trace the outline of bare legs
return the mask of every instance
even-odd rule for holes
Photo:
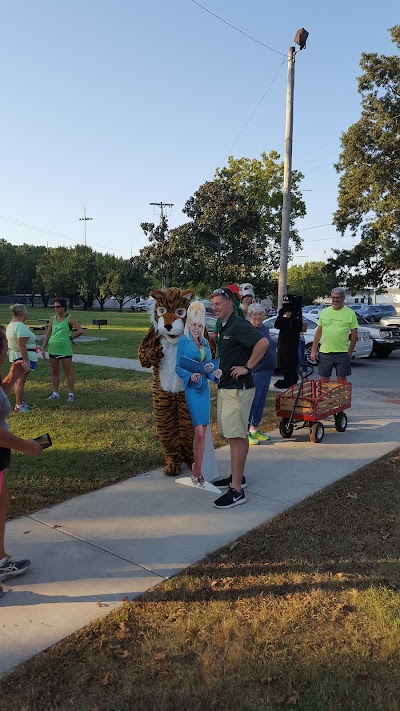
[[[66,379],[69,393],[74,393],[74,377],[72,369],[72,357],[70,358],[65,358],[61,360],[62,365]]]
[[[194,426],[194,430],[193,451],[194,461],[192,469],[192,479],[193,483],[203,483],[204,481],[202,470],[202,464],[205,447],[206,425],[198,425]]]
[[[5,526],[7,514],[9,509],[9,496],[7,486],[4,477],[3,481],[2,490],[0,496],[0,560],[6,555],[4,547],[5,530]]]
[[[60,359],[56,358],[49,358],[51,369],[51,380],[52,384],[53,392],[59,392],[60,380],[60,376],[59,367],[61,362],[66,379],[69,393],[74,393],[74,376],[72,370],[72,356],[70,359],[69,357]]]
[[[247,437],[245,438],[234,438],[228,439],[230,451],[232,482],[232,486],[236,491],[240,492],[242,483],[245,465],[249,447],[249,442]]]
[[[29,375],[29,371],[23,373],[14,384],[13,388],[14,390],[16,405],[19,406],[23,403],[24,388],[26,380]]]

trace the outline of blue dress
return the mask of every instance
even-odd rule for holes
[[[176,372],[178,376],[182,379],[185,389],[185,397],[191,417],[193,426],[202,425],[207,426],[210,422],[210,396],[208,379],[214,382],[215,378],[213,372],[200,376],[200,385],[191,381],[192,373],[180,367],[180,359],[182,355],[197,361],[205,363],[211,361],[211,353],[209,342],[204,338],[200,339],[201,345],[205,352],[205,359],[202,359],[201,352],[194,342],[191,333],[188,337],[182,336],[179,341],[177,349]]]

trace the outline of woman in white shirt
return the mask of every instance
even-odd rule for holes
[[[35,335],[25,324],[28,314],[26,307],[22,304],[15,304],[10,307],[13,315],[11,320],[6,329],[6,335],[8,343],[10,363],[23,360],[27,368],[14,384],[14,391],[16,403],[14,409],[15,412],[28,412],[30,409],[23,399],[25,382],[31,370],[35,370],[38,358],[38,350]]]

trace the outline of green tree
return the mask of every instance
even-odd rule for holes
[[[330,268],[336,265],[343,282],[350,286],[355,281],[356,271],[358,288],[370,285],[380,286],[399,283],[400,255],[400,57],[396,55],[387,56],[374,53],[363,53],[360,64],[363,73],[358,80],[358,89],[361,96],[361,118],[342,135],[342,150],[336,168],[340,174],[338,198],[338,208],[333,217],[337,230],[344,234],[348,229],[353,236],[358,235],[361,242],[352,250],[335,251],[337,260],[330,260]],[[393,41],[400,50],[400,24],[390,30]]]
[[[149,239],[149,245],[141,251],[139,257],[147,271],[165,279],[167,285],[194,286],[199,283],[208,290],[218,284],[248,280],[253,282],[263,294],[269,291],[271,273],[279,264],[282,206],[283,174],[283,163],[279,163],[279,154],[273,152],[268,155],[262,153],[260,160],[230,157],[225,168],[217,169],[214,180],[203,183],[186,203],[183,212],[191,220],[168,232],[143,222],[142,227]],[[293,177],[292,221],[291,237],[296,246],[301,243],[293,224],[295,219],[305,215],[305,206],[298,189],[302,175],[294,170]]]
[[[248,200],[227,181],[210,181],[202,185],[186,203],[183,212],[192,220],[170,231],[165,247],[168,283],[189,286],[199,282],[209,285],[210,288],[216,284],[226,283],[248,277],[250,269],[252,273],[263,270],[263,265],[257,262],[255,255],[257,248],[257,233],[259,225],[259,214],[252,202]]]
[[[110,288],[112,296],[116,299],[119,305],[119,311],[122,311],[123,306],[134,298],[136,290],[134,279],[134,273],[130,261],[122,258],[116,258],[115,265],[110,275]]]
[[[77,245],[71,249],[70,256],[70,266],[73,272],[73,277],[76,284],[76,290],[83,303],[84,311],[92,307],[97,284],[96,263],[96,256],[91,247],[84,245]]]
[[[287,278],[288,292],[302,296],[303,304],[311,304],[319,297],[324,297],[329,296],[332,290],[337,284],[337,278],[334,273],[325,271],[325,267],[324,262],[308,262],[303,265],[292,265],[288,270]]]
[[[75,300],[78,296],[78,287],[72,249],[65,247],[49,248],[43,256],[37,267],[37,276],[41,281],[45,289],[46,293],[68,298],[71,310]]]
[[[260,218],[257,240],[258,253],[268,267],[270,272],[279,267],[281,234],[284,163],[280,161],[280,155],[275,151],[271,151],[268,156],[264,151],[259,159],[242,158],[236,159],[230,155],[226,166],[216,171],[216,180],[226,180],[246,198],[255,208],[259,212]],[[306,207],[299,188],[300,183],[304,176],[299,171],[293,170],[292,175],[290,240],[295,247],[301,247],[301,241],[295,226],[295,220],[306,215]]]
[[[0,239],[0,263],[1,267],[0,272],[0,294],[8,294],[14,291],[13,280],[13,266],[15,265],[16,255],[16,248],[10,243],[3,239]]]
[[[95,259],[96,277],[95,296],[100,305],[100,310],[104,312],[104,303],[112,296],[111,283],[111,279],[115,266],[116,260],[115,256],[108,253],[104,254],[100,253],[95,253]]]
[[[37,289],[38,284],[36,279],[37,267],[46,252],[46,246],[37,246],[26,244],[16,247],[14,281],[14,292],[29,295],[31,300],[31,306],[34,307],[34,297],[36,293],[40,293]]]
[[[144,268],[146,272],[153,274],[159,279],[161,288],[166,288],[167,282],[171,285],[171,271],[170,273],[171,260],[168,251],[168,223],[166,218],[163,214],[160,223],[156,227],[154,223],[141,223],[141,227],[149,241],[149,245],[144,248],[140,251],[142,269]],[[135,261],[131,260],[132,264],[136,265]]]

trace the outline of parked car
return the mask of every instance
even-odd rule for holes
[[[360,326],[368,328],[371,337],[373,341],[373,353],[379,357],[387,357],[396,349],[400,349],[400,317],[397,317],[399,321],[399,325],[394,327],[386,326],[381,324],[370,324],[361,314],[356,311],[356,316]]]
[[[324,309],[328,306],[326,304],[323,304],[319,305],[313,305],[302,307],[302,314],[305,316],[311,316],[312,319],[315,316],[319,317],[319,315],[323,309]]]
[[[353,358],[368,358],[372,351],[373,347],[373,343],[368,327],[358,327],[358,337],[356,346],[353,352]],[[306,313],[307,329],[304,334],[305,338],[305,352],[308,363],[312,364],[310,356],[316,328],[318,325],[318,316],[309,317]],[[279,329],[274,328],[275,318],[273,317],[263,321],[264,325],[268,327],[272,336],[277,340],[279,333]]]
[[[206,328],[211,341],[215,343],[215,325],[217,320],[215,317],[210,315],[206,313],[205,322]]]
[[[308,305],[302,306],[302,311],[305,312],[316,311],[320,311],[325,308],[326,308],[326,305],[324,304],[314,304],[312,305]]]
[[[345,304],[350,308],[355,311],[358,311],[364,308],[367,304],[362,303],[359,303],[355,304]]]
[[[391,316],[397,316],[396,308],[392,305],[378,304],[373,305],[363,305],[363,308],[358,309],[358,313],[360,314],[370,322],[377,322],[386,317]]]
[[[153,299],[149,299],[145,300],[139,299],[141,300],[138,300],[130,307],[132,311],[136,313],[139,312],[146,312],[151,302],[153,302]]]
[[[380,324],[384,326],[388,326],[394,328],[400,328],[400,315],[395,315],[397,316],[386,316],[380,320]]]

